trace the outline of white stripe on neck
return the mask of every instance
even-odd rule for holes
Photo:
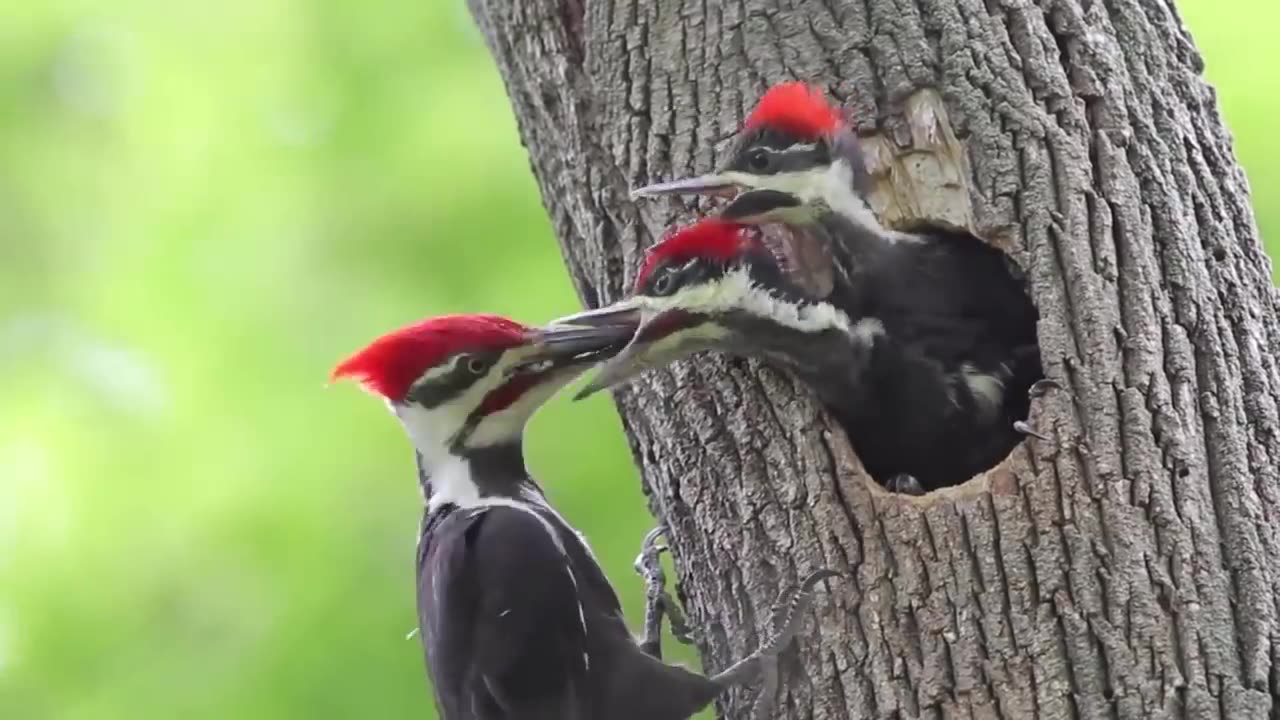
[[[770,290],[755,282],[747,268],[737,267],[728,271],[719,279],[687,286],[670,296],[656,297],[643,295],[637,296],[636,301],[653,311],[660,312],[670,308],[685,308],[707,314],[741,311],[801,332],[818,333],[833,328],[848,333],[851,329],[850,320],[844,312],[827,302],[803,303],[790,302],[774,295]]]
[[[431,494],[428,500],[428,511],[433,512],[443,505],[452,504],[462,508],[470,508],[479,506],[481,499],[480,491],[471,474],[470,463],[466,458],[455,455],[448,455],[444,460],[427,469]]]

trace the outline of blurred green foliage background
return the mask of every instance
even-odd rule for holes
[[[326,389],[326,374],[336,360],[382,331],[433,313],[491,310],[534,322],[577,307],[497,74],[461,1],[368,4],[355,1],[101,2],[0,3],[0,716],[7,719],[431,717],[413,611],[412,559],[420,503],[407,442],[382,405],[347,385]],[[576,406],[562,396],[531,425],[530,463],[564,513],[588,535],[622,593],[629,616],[638,621],[641,587],[629,570],[638,542],[650,523],[611,402],[603,394]],[[1262,231],[1280,229],[1280,148],[1267,129],[1280,109],[1279,49],[1267,34],[1280,18],[1280,6],[1261,0],[1181,0],[1252,182]]]

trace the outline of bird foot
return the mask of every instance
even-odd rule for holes
[[[841,575],[827,568],[810,573],[798,587],[787,588],[781,593],[772,613],[773,624],[776,629],[773,637],[750,655],[710,679],[723,688],[751,682],[758,676],[762,678],[762,689],[754,704],[752,715],[756,720],[762,720],[773,717],[777,689],[780,683],[778,657],[795,639],[811,606],[814,587],[822,581]]]
[[[1053,390],[1063,390],[1062,385],[1056,381],[1048,378],[1042,378],[1031,385],[1028,391],[1028,397],[1033,400],[1038,399]]]
[[[673,637],[683,644],[692,644],[696,639],[681,608],[666,590],[666,576],[661,564],[661,556],[669,547],[657,540],[665,533],[665,526],[660,524],[648,533],[643,540],[641,551],[634,563],[634,570],[644,578],[646,589],[646,601],[644,631],[639,646],[643,652],[660,660],[662,656],[661,636],[663,617],[670,619]]]
[[[925,490],[916,478],[908,474],[903,473],[892,476],[884,483],[884,487],[891,492],[916,496],[925,494]]]
[[[1037,438],[1043,441],[1050,441],[1050,438],[1036,431],[1025,421],[1020,420],[1014,422],[1013,425],[1014,430],[1022,434]]]
[[[1032,384],[1028,390],[1028,398],[1033,401],[1042,397],[1051,391],[1064,389],[1062,385],[1057,381],[1047,378],[1042,378]],[[1025,420],[1018,420],[1013,423],[1013,429],[1018,433],[1036,438],[1048,442],[1050,438],[1038,432]]]

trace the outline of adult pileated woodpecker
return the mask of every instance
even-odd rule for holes
[[[654,248],[637,281],[637,297],[615,308],[624,312],[636,302],[656,314],[631,349],[610,364],[595,389],[624,379],[630,366],[653,361],[654,345],[670,318],[655,309],[684,313],[686,326],[664,338],[667,346],[680,342],[684,353],[664,352],[669,360],[703,346],[773,356],[798,372],[835,411],[870,474],[891,489],[915,493],[957,484],[1001,461],[1030,429],[1024,422],[1043,376],[1036,334],[1037,315],[1019,269],[1000,251],[968,233],[923,222],[906,233],[882,227],[867,202],[870,184],[855,132],[820,92],[796,82],[770,88],[746,120],[729,163],[717,173],[639,188],[633,197],[673,194],[736,194],[719,216],[739,223],[782,223],[790,231],[761,245],[746,241],[739,228],[707,224]]]
[[[795,635],[813,584],[834,574],[819,570],[787,602],[788,613],[779,636],[752,655],[711,679],[664,663],[638,646],[625,625],[619,601],[584,539],[550,505],[523,465],[522,438],[525,423],[540,405],[599,358],[617,349],[629,334],[567,328],[532,329],[498,316],[469,315],[434,318],[384,335],[337,366],[333,377],[353,377],[385,401],[402,423],[418,453],[427,506],[417,551],[418,614],[428,668],[442,720],[681,720],[694,714],[730,685],[751,681],[772,666],[771,660]]]

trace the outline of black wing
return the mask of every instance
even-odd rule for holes
[[[929,356],[937,359],[950,369],[966,361],[988,368],[999,362],[1010,362],[1024,345],[1036,345],[1036,313],[1022,278],[1011,271],[1011,264],[1001,252],[971,234],[928,225],[930,242],[907,247],[901,252],[884,254],[870,282],[876,285],[875,297],[883,303],[870,310],[895,330],[902,343],[920,347]]]
[[[499,506],[468,510],[454,510],[447,518],[426,526],[419,551],[418,576],[419,620],[429,667],[442,720],[584,720],[588,717],[587,640],[576,584],[560,542],[550,534],[544,520],[526,509]]]

